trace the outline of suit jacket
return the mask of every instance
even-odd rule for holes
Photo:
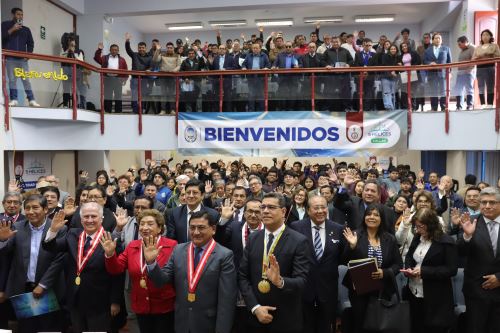
[[[434,46],[432,45],[425,50],[423,61],[423,64],[426,65],[431,64],[429,63],[434,62],[438,64],[442,64],[451,63],[452,61],[450,47],[441,45],[439,49],[438,57],[435,56],[434,51]],[[445,70],[432,70],[427,73],[433,73],[437,74],[439,78],[445,78]]]
[[[21,220],[14,223],[14,229],[17,230],[16,234],[4,243],[1,249],[1,256],[10,257],[10,267],[5,267],[8,277],[5,290],[8,297],[24,293],[27,281],[27,273],[29,269],[31,248],[31,229],[27,220]],[[40,246],[38,256],[35,274],[35,284],[41,284],[49,289],[53,289],[60,300],[64,297],[64,281],[61,272],[65,258],[64,253],[52,253],[45,250]],[[41,240],[42,244],[52,220],[47,220],[44,227]],[[64,230],[58,236],[64,235]]]
[[[297,221],[301,220],[300,216],[295,204],[293,204],[288,210],[286,222],[287,225],[295,221]],[[308,217],[307,209],[306,207],[305,212],[303,219],[309,218]]]
[[[345,225],[347,220],[347,216],[345,212],[340,210],[331,203],[332,204],[328,204],[328,214],[329,220],[333,221],[334,222],[343,226]]]
[[[345,190],[336,194],[334,206],[345,213],[347,216],[347,225],[353,230],[360,228],[360,227],[363,222],[363,218],[365,211],[365,205],[364,201],[360,198],[355,196],[350,196]],[[393,210],[385,205],[381,205],[382,207],[384,216],[383,217],[386,223],[386,230],[392,234],[394,234],[394,226],[396,221],[396,217]]]
[[[257,305],[276,306],[276,310],[272,312],[274,319],[270,324],[262,325],[254,315],[250,320],[249,325],[256,327],[267,327],[271,330],[283,332],[300,330],[303,324],[302,301],[302,293],[306,285],[307,276],[311,261],[311,252],[306,237],[286,226],[284,231],[274,250],[280,269],[280,273],[284,280],[284,287],[280,289],[271,284],[271,291],[266,294],[259,293],[257,286],[262,279],[262,259],[264,247],[265,230],[253,233],[250,237],[241,260],[238,277],[239,288],[249,311]]]
[[[281,68],[286,68],[286,59],[288,55],[286,52],[283,52],[278,54],[273,64],[274,67]],[[289,68],[294,68],[295,63],[296,64],[299,65],[299,63],[298,59],[296,55],[292,53],[291,56],[291,64],[290,62],[291,67]]]
[[[167,212],[165,216],[166,224],[167,227],[166,234],[168,238],[176,240],[179,244],[184,243],[189,241],[188,236],[187,204],[177,207],[172,210]],[[219,216],[218,212],[212,209],[207,207],[201,206],[201,211],[205,211],[209,214],[210,218],[215,221],[219,221]]]
[[[312,57],[311,57],[309,53],[303,55],[300,59],[301,67],[306,68],[313,68],[322,67],[321,64],[321,55],[317,53]]]
[[[187,253],[191,242],[177,245],[167,264],[161,268],[157,263],[152,270],[148,270],[148,275],[155,285],[160,286],[170,282],[174,284],[176,294],[175,307],[175,332],[180,333],[229,333],[231,330],[237,295],[236,276],[232,252],[219,244],[216,245],[205,266],[195,292],[196,300],[192,303],[187,300],[188,289],[187,274]]]
[[[232,70],[237,68],[234,62],[235,61],[231,54],[226,54],[224,58],[223,69],[228,70]],[[208,66],[210,70],[221,70],[220,65],[220,55],[217,55],[214,59],[212,63]]]
[[[454,298],[451,277],[456,275],[458,268],[458,250],[454,240],[451,236],[444,234],[439,241],[432,241],[431,245],[423,260],[421,267],[421,275],[423,282],[423,289],[424,295],[423,299],[424,305],[424,317],[422,318],[429,326],[450,327],[454,321]],[[420,242],[420,235],[416,235],[413,239],[406,256],[405,263],[406,268],[410,267],[413,268],[417,265],[413,256]],[[407,292],[412,292],[408,289]]]
[[[341,258],[344,251],[345,243],[345,239],[342,233],[344,227],[327,219],[325,222],[325,245],[323,254],[319,261],[316,259],[310,218],[306,218],[302,220],[293,222],[290,227],[303,235],[307,238],[312,261],[311,262],[306,287],[303,294],[303,300],[311,303],[319,301],[325,303],[330,303],[331,306],[335,306],[337,302],[338,288],[338,265],[341,264]]]
[[[64,262],[66,273],[66,298],[69,309],[85,309],[89,313],[97,313],[110,312],[110,304],[120,304],[123,292],[123,276],[112,276],[107,273],[105,266],[105,258],[104,251],[100,245],[96,247],[95,251],[89,259],[80,275],[81,279],[81,283],[78,287],[75,283],[77,263],[78,241],[79,237],[83,230],[73,228],[68,231],[65,237],[55,238],[48,242],[42,241],[42,247],[46,250],[54,253],[63,252],[67,252],[67,258]]]
[[[235,266],[238,271],[240,263],[243,254],[244,249],[243,247],[242,230],[245,223],[244,217],[240,223],[236,222],[232,217],[223,227],[217,227],[221,229],[220,238],[220,244],[232,250],[233,251],[234,259]]]
[[[467,257],[464,272],[464,277],[463,292],[465,297],[480,299],[489,299],[497,302],[500,301],[500,288],[489,290],[484,290],[481,286],[484,281],[483,276],[493,274],[500,280],[500,237],[498,237],[498,241],[496,256],[494,255],[488,228],[482,214],[477,220],[476,225],[476,229],[470,241],[466,242],[462,236],[457,241],[460,255]]]
[[[383,286],[384,294],[388,299],[395,292],[392,277],[400,273],[400,270],[403,266],[402,260],[397,242],[394,236],[384,231],[380,238],[380,244],[382,251],[382,264],[380,268],[383,270]],[[345,250],[343,256],[343,261],[346,265],[349,260],[363,259],[368,257],[368,244],[369,244],[367,232],[361,228],[357,230],[358,241],[355,249],[351,249],[349,245],[345,245]],[[342,283],[351,291],[353,292],[353,287],[349,274],[347,273],[344,278]]]
[[[131,306],[133,313],[144,314],[156,314],[174,311],[175,292],[171,283],[158,288],[146,276],[147,289],[140,287],[140,280],[143,275],[141,271],[140,262],[142,240],[135,240],[128,245],[123,253],[105,259],[106,270],[111,274],[120,274],[127,270],[129,274],[132,284],[131,293]],[[159,243],[162,248],[157,259],[159,265],[163,267],[168,261],[177,242],[164,237],[161,237]]]

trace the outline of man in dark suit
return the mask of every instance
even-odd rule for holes
[[[381,189],[377,182],[372,180],[367,180],[363,188],[362,197],[350,196],[345,187],[340,187],[335,200],[335,207],[347,214],[347,223],[350,229],[354,230],[358,229],[361,225],[366,207],[370,204],[380,202],[380,197]],[[392,234],[395,232],[394,227],[396,220],[394,211],[387,206],[382,205],[383,212],[386,225],[386,230]],[[344,186],[348,187],[350,185],[355,182],[352,176],[348,174],[344,179]]]
[[[308,45],[308,53],[304,54],[299,60],[299,64],[304,68],[317,68],[321,67],[321,54],[317,53],[317,44],[311,41]],[[303,79],[301,91],[302,107],[303,110],[311,110],[312,107],[311,102],[312,97],[311,94],[311,74],[303,74]],[[321,86],[324,81],[323,78],[316,76],[315,81],[315,96],[316,110],[321,110],[319,95],[321,91]]]
[[[24,220],[27,218],[21,213],[21,209],[23,200],[22,195],[18,192],[12,192],[8,191],[4,196],[2,203],[4,210],[4,212],[0,214],[0,221],[6,220],[14,223],[18,221]]]
[[[339,224],[327,219],[327,203],[325,198],[321,196],[313,196],[308,201],[308,218],[301,220],[292,223],[291,228],[302,234],[308,239],[309,249],[313,255],[306,286],[303,293],[304,333],[330,333],[335,326],[336,320],[336,311],[338,295],[338,267],[345,244],[342,234],[343,227]]]
[[[327,206],[328,212],[327,219],[333,221],[338,224],[342,225],[346,225],[346,214],[334,206],[335,195],[335,190],[329,185],[324,185],[319,188],[319,194],[324,197],[327,201]]]
[[[265,195],[261,205],[262,217],[265,229],[254,233],[250,236],[240,263],[239,276],[239,287],[245,301],[247,308],[252,315],[249,319],[248,332],[301,332],[303,325],[303,317],[301,296],[306,284],[307,274],[312,260],[307,238],[299,233],[285,226],[286,202],[282,194],[272,192]]]
[[[442,112],[444,111],[446,106],[446,70],[440,69],[442,70],[432,70],[427,72],[427,78],[431,95],[431,107],[433,111],[438,111],[438,101]],[[423,61],[424,65],[429,65],[446,64],[452,62],[450,47],[442,45],[442,35],[436,32],[432,37],[432,45],[425,50]]]
[[[237,69],[237,65],[235,64],[235,60],[233,56],[227,53],[227,49],[226,45],[219,45],[219,54],[214,57],[208,57],[209,64],[208,66],[210,70],[232,70]],[[223,111],[232,111],[232,75],[223,75]],[[214,96],[219,97],[220,87],[219,77],[212,77],[212,88]],[[215,104],[218,106],[213,109],[213,111],[219,111],[218,103],[219,99],[217,98]]]
[[[64,238],[56,238],[57,233],[65,226],[64,211],[56,213],[42,245],[44,249],[53,252],[67,252],[67,257],[65,261],[67,276],[66,284],[67,288],[66,292],[67,304],[70,312],[72,325],[75,332],[94,331],[107,332],[111,331],[111,317],[117,315],[120,311],[120,303],[123,296],[123,277],[109,275],[105,269],[104,251],[99,244],[100,238],[104,230],[102,226],[103,207],[95,202],[88,202],[81,206],[80,212],[83,229],[70,229]]]
[[[193,113],[197,110],[196,104],[201,90],[201,77],[184,77],[181,86],[181,100],[179,104],[179,112],[186,112],[186,105],[189,104]],[[206,67],[205,64],[204,58],[196,55],[196,51],[193,49],[188,49],[188,58],[184,60],[181,64],[180,69],[181,72],[188,71],[200,71]]]
[[[151,237],[145,238],[144,256],[148,265],[147,273],[156,286],[160,286],[170,283],[174,284],[176,294],[175,309],[175,332],[180,333],[229,333],[231,330],[237,293],[236,272],[233,261],[233,255],[231,251],[216,243],[213,238],[216,230],[216,221],[212,220],[207,212],[200,211],[193,213],[189,221],[190,242],[177,245],[165,267],[160,268],[155,261],[159,251],[157,241]]]
[[[2,267],[2,271],[8,272],[5,291],[7,297],[32,292],[35,298],[39,298],[49,290],[54,290],[59,301],[63,300],[64,284],[61,273],[63,266],[64,254],[51,253],[41,248],[42,241],[52,222],[46,218],[48,210],[46,199],[39,195],[31,195],[24,201],[24,207],[28,220],[20,220],[14,223],[8,222],[0,222],[0,256],[10,258],[10,267]],[[53,331],[62,330],[61,319],[61,312],[57,311],[47,314],[18,320],[19,324],[19,332],[24,333],[44,331]]]
[[[375,60],[375,52],[371,52],[373,44],[372,40],[366,37],[363,41],[363,50],[356,53],[354,60],[354,67],[363,67],[374,66],[376,65]],[[363,85],[363,109],[369,111],[374,110],[375,104],[374,87],[375,73],[371,72],[367,72],[364,76]],[[359,90],[359,77],[357,76],[355,81]]]
[[[192,179],[186,183],[185,189],[186,193],[186,205],[179,206],[170,211],[168,211],[165,217],[166,218],[167,232],[167,237],[176,240],[179,244],[189,242],[188,224],[189,218],[192,213],[200,211],[204,211],[208,213],[210,217],[215,222],[219,222],[219,215],[216,210],[201,205],[205,188],[204,184],[195,179]]]
[[[500,332],[500,234],[500,191],[492,187],[487,187],[480,192],[480,205],[481,215],[471,222],[469,213],[462,214],[461,221],[463,235],[457,242],[460,254],[467,258],[465,267],[463,291],[466,305],[466,333],[489,333]]]

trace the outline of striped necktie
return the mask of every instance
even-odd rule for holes
[[[319,261],[321,258],[323,254],[323,250],[322,243],[320,235],[320,228],[321,227],[317,226],[312,227],[315,229],[314,242],[315,255],[317,260]]]

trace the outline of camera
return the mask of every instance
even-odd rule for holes
[[[16,22],[17,24],[22,25],[23,25],[23,20],[21,19],[17,19]]]

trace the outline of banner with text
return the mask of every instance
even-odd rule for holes
[[[387,154],[393,154],[407,149],[407,115],[405,111],[348,113],[300,111],[302,112],[278,112],[214,113],[210,112],[194,113],[179,113],[178,147],[183,155],[223,154],[245,156],[275,156],[284,154],[298,156],[354,156],[373,155],[382,150]]]

